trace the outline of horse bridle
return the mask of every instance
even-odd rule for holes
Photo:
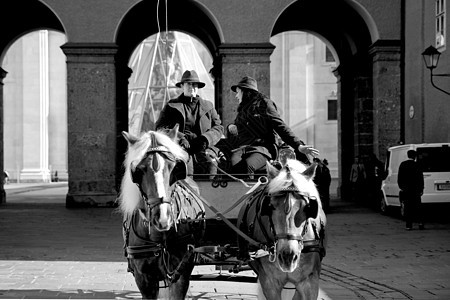
[[[173,154],[167,147],[163,146],[157,146],[148,148],[145,155],[140,162],[136,165],[135,170],[131,172],[132,180],[138,187],[142,196],[143,200],[148,207],[150,211],[155,207],[161,204],[165,203],[172,204],[171,197],[162,198],[158,198],[159,201],[149,201],[148,195],[144,192],[139,181],[135,178],[135,174],[136,170],[143,161],[147,159],[150,155],[155,156],[151,158],[152,170],[157,171],[161,168],[156,155],[163,155],[169,160],[175,162],[175,166],[172,172],[176,171],[177,165],[182,163],[185,169],[186,169],[185,163],[181,160],[177,159]],[[175,180],[169,179],[175,182],[175,181],[180,179],[184,179],[186,175],[186,170],[183,171],[184,174],[180,176],[171,174],[171,177],[175,175]],[[156,141],[155,137],[152,134],[152,144],[155,145]],[[173,182],[170,183],[172,186]]]
[[[290,194],[294,193],[300,195],[307,203],[303,209],[305,210],[310,203],[310,200],[317,201],[317,198],[306,193],[302,192],[295,187],[288,187],[267,196],[272,197],[281,195],[285,195],[284,203],[285,207],[285,214],[289,213],[291,209],[291,206],[288,200]],[[309,217],[306,218],[302,233],[301,234],[281,233],[276,233],[274,223],[270,214],[269,218],[271,230],[273,235],[275,239],[275,244],[279,239],[296,240],[303,245],[304,236],[307,232]]]

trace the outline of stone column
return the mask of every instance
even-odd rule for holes
[[[4,188],[4,133],[4,121],[3,112],[4,114],[3,107],[4,100],[3,87],[4,85],[3,80],[6,76],[7,72],[4,69],[0,68],[0,173],[0,205],[6,203],[6,194]]]
[[[389,41],[379,40],[372,45],[369,52],[373,59],[373,126],[374,152],[382,161],[385,157],[386,149],[391,146],[397,145],[401,139],[401,114],[402,110],[401,101],[401,45],[400,41]]]
[[[24,39],[24,47],[39,44],[39,46],[35,51],[36,58],[34,55],[24,57],[24,64],[30,68],[23,75],[23,84],[28,87],[24,91],[23,117],[25,121],[23,135],[23,146],[22,169],[19,176],[21,182],[50,182],[49,157],[49,104],[50,100],[49,93],[50,89],[49,74],[49,58],[48,31],[42,30],[35,36],[30,36],[30,39]],[[32,124],[36,126],[29,126]]]
[[[217,107],[222,119],[224,126],[226,126],[234,121],[236,114],[238,103],[233,92],[230,90],[231,86],[237,83],[243,76],[250,76],[257,80],[259,91],[269,96],[270,94],[270,57],[275,47],[269,43],[264,43],[260,44],[224,44],[219,47],[218,52],[218,62],[220,66],[221,81],[216,82],[216,88],[219,92],[218,105]]]
[[[83,44],[67,43],[61,47],[67,57],[67,82],[68,112],[68,160],[69,188],[66,200],[66,207],[85,206],[97,206],[112,205],[116,199],[117,193],[115,186],[116,172],[116,82],[115,71],[115,55],[118,47],[114,44]]]

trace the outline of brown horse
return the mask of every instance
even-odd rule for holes
[[[251,198],[241,209],[238,219],[238,224],[241,230],[260,243],[260,245],[249,244],[245,239],[239,239],[240,255],[247,258],[249,264],[258,275],[259,288],[265,298],[271,300],[286,299],[317,299],[319,291],[319,281],[321,269],[321,261],[325,253],[326,240],[325,235],[326,218],[321,205],[318,192],[312,180],[314,176],[316,164],[307,167],[299,161],[289,159],[280,170],[267,163],[269,183],[263,189],[255,193],[255,197]],[[287,298],[281,295],[289,294],[289,290],[293,293]]]
[[[187,154],[178,145],[176,141],[178,126],[167,133],[151,131],[138,138],[124,132],[124,136],[128,142],[128,149],[124,164],[125,170],[119,197],[120,209],[124,216],[124,230],[125,252],[128,259],[128,270],[134,275],[136,283],[144,299],[158,299],[160,287],[168,288],[168,299],[184,299],[189,287],[189,279],[194,266],[194,260],[193,249],[200,241],[204,233],[204,217],[205,211],[202,203],[185,185],[192,185],[195,189],[195,182],[186,178],[186,166]]]

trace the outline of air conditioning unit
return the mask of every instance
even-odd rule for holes
[[[445,45],[445,40],[444,36],[440,33],[437,33],[436,36],[436,48],[437,48],[441,47]]]

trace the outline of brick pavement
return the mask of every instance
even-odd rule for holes
[[[7,187],[7,204],[0,207],[0,299],[35,298],[76,298],[129,299],[140,297],[132,275],[126,272],[126,264],[122,254],[122,243],[120,231],[120,217],[112,208],[65,209],[64,202],[66,187],[52,186],[56,188],[40,190],[36,188],[19,190]],[[329,241],[328,252],[323,262],[320,299],[443,299],[450,299],[450,221],[445,214],[429,219],[426,230],[405,231],[403,221],[394,216],[382,216],[367,208],[350,203],[336,200],[332,205],[332,210],[328,215],[328,229]],[[193,281],[188,295],[190,299],[256,299],[256,285],[251,283]],[[196,267],[195,273],[219,273],[210,267]]]

